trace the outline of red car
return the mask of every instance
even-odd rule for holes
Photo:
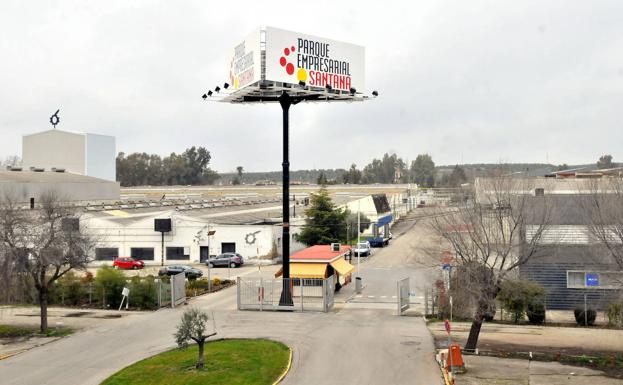
[[[114,268],[125,269],[142,269],[145,265],[143,261],[141,260],[136,260],[130,257],[119,257],[114,260],[113,265]]]

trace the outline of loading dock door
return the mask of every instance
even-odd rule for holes
[[[236,246],[235,242],[224,242],[222,243],[221,244],[221,253],[235,253],[236,251]]]
[[[208,259],[209,249],[207,246],[200,246],[200,261],[201,263],[205,263]]]

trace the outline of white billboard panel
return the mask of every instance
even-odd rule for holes
[[[266,80],[270,81],[297,84],[301,81],[305,82],[307,86],[324,88],[328,83],[335,90],[349,91],[351,87],[363,92],[365,87],[365,54],[364,47],[332,40],[274,28],[267,26],[265,36],[266,64],[265,62]]]
[[[229,83],[234,90],[238,90],[254,83],[261,79],[261,58],[260,35],[260,29],[258,29],[246,37],[242,42],[235,46],[233,50],[230,54],[229,71]]]

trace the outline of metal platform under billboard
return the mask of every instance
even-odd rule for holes
[[[269,27],[256,30],[235,46],[230,55],[228,83],[226,88],[213,97],[219,101],[231,103],[276,102],[285,90],[290,97],[298,101],[361,101],[369,97],[363,94],[365,86],[365,49],[361,46],[285,30]]]

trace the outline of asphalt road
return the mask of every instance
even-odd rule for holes
[[[264,337],[282,341],[293,348],[293,364],[284,384],[441,384],[440,372],[434,361],[434,342],[421,317],[398,317],[390,300],[385,297],[388,307],[377,307],[355,300],[338,302],[330,313],[299,313],[236,311],[236,291],[235,287],[192,300],[189,304],[213,312],[219,337]],[[74,335],[4,360],[0,361],[0,383],[5,384],[97,384],[118,370],[141,359],[174,347],[173,334],[184,306],[173,309],[163,309],[156,312],[132,315],[120,319],[116,322],[78,332]],[[367,295],[389,295],[396,288],[395,278],[407,274],[417,280],[427,278],[427,271],[421,271],[411,249],[412,242],[417,242],[418,230],[417,225],[394,240],[390,246],[378,252],[363,265],[362,274],[368,286],[363,290]]]

